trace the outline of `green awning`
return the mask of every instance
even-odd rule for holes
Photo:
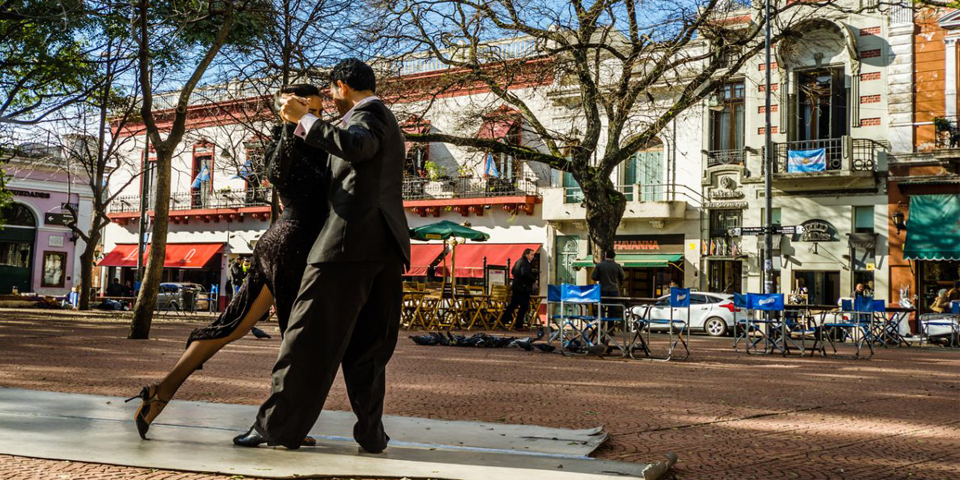
[[[904,249],[904,259],[911,260],[960,260],[960,194],[938,194],[936,195],[918,195],[910,197],[909,211],[907,222],[907,234]]]
[[[666,267],[670,264],[680,261],[684,256],[681,254],[621,254],[616,257],[615,261],[625,267]],[[593,267],[594,263],[592,259],[578,259],[573,264],[574,267]]]

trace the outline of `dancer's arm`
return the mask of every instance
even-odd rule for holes
[[[311,115],[304,116],[301,120],[299,131],[305,131],[303,138],[308,145],[320,148],[350,163],[359,163],[373,158],[379,149],[380,142],[384,135],[386,129],[385,122],[379,118],[375,112],[367,110],[357,110],[350,119],[350,123],[344,128],[338,127]]]

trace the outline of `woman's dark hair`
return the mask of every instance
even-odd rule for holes
[[[330,80],[331,84],[340,81],[357,91],[369,90],[375,93],[376,87],[376,78],[373,69],[367,64],[356,58],[348,58],[341,61],[334,67],[330,73]]]
[[[321,96],[319,88],[310,84],[293,84],[281,87],[280,93],[285,94],[292,94],[300,97],[317,96]]]

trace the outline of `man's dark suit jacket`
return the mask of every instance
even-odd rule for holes
[[[355,109],[347,125],[339,127],[323,121],[314,122],[306,136],[305,142],[329,152],[328,191],[329,215],[306,260],[311,264],[338,262],[382,261],[387,257],[388,248],[397,248],[407,266],[410,258],[410,244],[408,227],[403,209],[402,187],[405,150],[402,132],[392,112],[380,100],[373,100]],[[393,238],[395,245],[389,245],[389,238]]]

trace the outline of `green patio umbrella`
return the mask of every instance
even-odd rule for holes
[[[439,222],[425,225],[410,229],[410,238],[413,240],[420,240],[424,241],[433,240],[446,240],[452,237],[457,238],[463,238],[476,241],[487,241],[490,235],[456,223],[444,220]]]
[[[427,241],[432,240],[444,240],[444,250],[449,239],[454,238],[454,248],[451,257],[451,273],[452,283],[455,291],[455,253],[456,239],[460,238],[477,241],[485,241],[489,239],[489,234],[452,222],[444,220],[439,222],[410,229],[410,238],[413,240]],[[444,285],[446,282],[446,275],[444,275]],[[444,265],[446,262],[446,256],[444,256]]]

